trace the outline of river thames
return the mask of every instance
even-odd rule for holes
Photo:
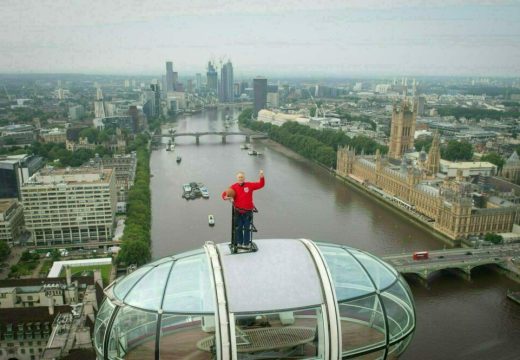
[[[154,259],[200,247],[207,241],[228,242],[230,235],[230,204],[220,199],[220,193],[235,181],[235,173],[240,170],[245,171],[247,180],[256,182],[260,168],[265,171],[266,187],[255,193],[255,203],[260,212],[255,215],[256,238],[304,238],[347,245],[365,250],[380,256],[407,251],[442,249],[446,245],[428,232],[411,222],[402,215],[383,206],[373,199],[333,177],[324,169],[268,141],[253,141],[253,148],[263,154],[259,156],[250,156],[240,148],[245,136],[228,136],[226,145],[221,143],[221,137],[212,135],[200,137],[200,144],[196,146],[194,137],[177,137],[175,151],[156,150],[151,155],[152,221],[152,252]],[[400,359],[520,359],[520,306],[505,298],[507,289],[519,289],[520,285],[486,268],[476,268],[472,274],[472,280],[468,281],[450,272],[435,273],[427,287],[413,278],[407,278],[414,295],[417,311],[417,328],[410,346]],[[211,110],[188,117],[181,117],[173,127],[179,132],[208,131],[221,131],[225,129],[225,114],[237,118],[239,112]],[[195,181],[204,183],[210,192],[210,199],[186,200],[182,199],[182,184]],[[215,216],[215,227],[208,227],[208,213]],[[239,130],[235,121],[228,130]],[[176,156],[182,156],[181,164],[176,163]]]

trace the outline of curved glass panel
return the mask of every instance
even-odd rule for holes
[[[347,356],[372,350],[374,351],[386,346],[385,325],[384,316],[380,302],[377,295],[372,295],[359,299],[339,304],[342,336],[342,351],[344,356]]]
[[[374,292],[375,288],[364,270],[356,260],[347,251],[340,247],[328,246],[319,244],[318,246],[323,255],[331,274],[335,289],[338,302],[340,302]]]
[[[160,333],[160,359],[192,359],[205,360],[216,359],[216,354],[218,350],[219,342],[214,340],[216,336],[214,316],[171,315],[165,313],[162,317]],[[213,346],[205,346],[209,339]]]
[[[325,333],[323,314],[321,306],[290,311],[247,314],[235,315],[234,333],[237,356],[237,360],[254,359],[323,359],[327,343]]]
[[[403,337],[413,330],[415,323],[413,308],[406,291],[401,283],[398,282],[381,294],[388,319],[390,337],[390,341],[393,341]]]
[[[163,304],[163,309],[165,312],[188,313],[214,313],[215,309],[214,300],[214,295],[208,261],[205,254],[201,254],[179,259],[175,262],[167,284]]]
[[[148,264],[146,265],[151,266],[157,266],[167,262],[172,262],[176,259],[173,258],[175,257],[169,256],[162,258]]]
[[[349,249],[349,250],[364,266],[378,288],[379,289],[383,289],[387,287],[393,283],[399,275],[397,273],[392,271],[386,266],[378,259],[372,256],[357,250]]]
[[[133,359],[155,359],[155,338],[157,322],[157,314],[139,310],[128,306],[121,308],[117,314],[110,332],[110,336],[108,346],[108,353],[109,359],[124,359],[128,360]]]
[[[144,275],[138,287],[135,287],[130,290],[125,298],[125,303],[141,309],[154,310],[156,311],[161,308],[162,298],[163,298],[165,285],[173,263],[173,261],[170,261],[157,266]]]
[[[142,276],[148,272],[148,271],[154,267],[151,266],[144,266],[134,271],[120,280],[115,284],[114,289],[114,294],[118,299],[123,300],[129,291],[137,282],[141,280]]]
[[[397,358],[405,351],[409,344],[412,338],[413,334],[411,334],[404,339],[389,347],[388,358],[392,359]]]
[[[107,330],[108,323],[115,308],[115,307],[108,298],[106,298],[99,310],[96,321],[94,329],[94,339],[95,347],[98,353],[101,357],[104,350],[104,340],[105,334]]]

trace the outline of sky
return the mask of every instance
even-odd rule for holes
[[[0,0],[0,73],[73,73],[135,75],[153,75],[165,73],[165,61],[170,60],[181,76],[192,76],[197,72],[204,73],[207,62],[231,59],[236,75],[295,75],[346,76],[351,75],[422,76],[520,76],[520,0],[296,0],[230,1],[208,0]]]

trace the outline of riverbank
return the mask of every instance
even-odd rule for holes
[[[133,185],[128,193],[128,200],[127,213],[120,251],[117,258],[117,263],[124,263],[127,265],[136,264],[139,266],[148,262],[151,258],[151,199],[150,176],[150,144],[147,137],[134,140],[137,151],[137,163],[136,172]]]

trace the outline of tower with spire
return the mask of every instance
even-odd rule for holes
[[[394,103],[391,124],[391,130],[389,148],[389,157],[395,159],[401,159],[404,154],[413,148],[417,112],[417,108],[405,98],[398,108]]]
[[[437,174],[440,170],[440,161],[441,157],[440,148],[440,134],[436,131],[434,135],[431,147],[429,151],[428,156],[426,163],[426,169],[429,174],[433,175]]]

